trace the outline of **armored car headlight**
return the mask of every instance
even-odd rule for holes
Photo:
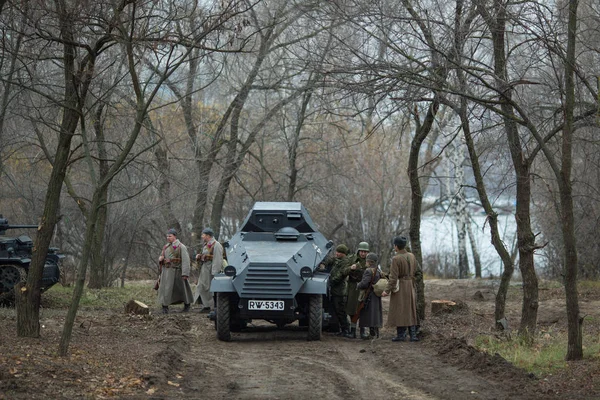
[[[235,266],[229,265],[224,268],[224,272],[226,276],[235,277],[237,273]]]
[[[305,279],[313,276],[313,271],[310,267],[306,266],[305,266],[301,268],[300,273],[301,278]]]

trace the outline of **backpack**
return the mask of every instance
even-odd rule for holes
[[[386,290],[388,283],[388,279],[381,277],[373,286],[373,291],[376,296],[381,297],[383,292]]]

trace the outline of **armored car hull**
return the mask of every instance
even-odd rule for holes
[[[300,324],[308,327],[308,340],[320,340],[323,321],[322,298],[327,292],[328,274],[320,272],[316,269],[333,245],[318,231],[301,203],[294,202],[258,202],[254,206],[237,233],[224,245],[227,253],[228,265],[223,274],[216,275],[211,283],[211,290],[216,296],[216,328],[219,339],[227,341],[231,339],[231,332],[242,329],[249,320],[262,319],[273,323],[280,327],[298,320]]]

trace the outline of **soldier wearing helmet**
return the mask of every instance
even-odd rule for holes
[[[366,242],[360,242],[358,246],[356,254],[350,257],[350,269],[348,277],[348,294],[346,308],[346,313],[351,317],[357,313],[359,302],[358,300],[360,291],[357,287],[357,285],[362,279],[366,266],[366,257],[369,252],[369,244]],[[356,339],[356,322],[351,322],[350,335],[348,335]]]

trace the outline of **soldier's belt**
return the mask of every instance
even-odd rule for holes
[[[163,264],[164,268],[169,268],[178,269],[180,268],[180,264],[174,264],[170,262],[168,263]]]
[[[204,255],[204,260],[213,260],[213,257],[215,256],[211,255]]]

